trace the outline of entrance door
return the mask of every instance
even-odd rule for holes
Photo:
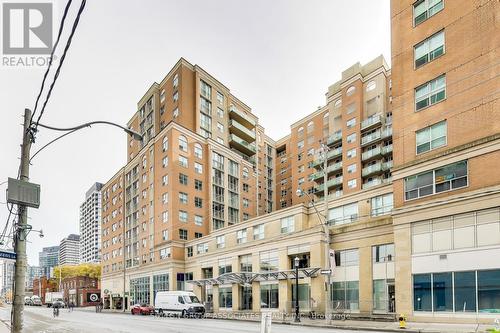
[[[394,282],[388,282],[387,286],[388,302],[388,309],[390,313],[394,313],[396,312],[395,305],[396,305],[395,300],[395,287]]]
[[[251,310],[252,308],[252,287],[250,286],[241,286],[240,289],[240,310]]]

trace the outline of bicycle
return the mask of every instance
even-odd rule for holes
[[[59,309],[60,308],[56,307],[54,308],[53,309],[53,316],[54,318],[59,316]]]

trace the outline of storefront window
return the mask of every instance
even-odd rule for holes
[[[432,311],[432,305],[431,282],[431,274],[418,274],[413,276],[414,302],[414,311]]]
[[[261,283],[260,287],[261,291],[261,308],[278,308],[279,306],[279,285],[277,284],[270,284],[262,285]]]
[[[309,284],[299,284],[298,287],[298,292],[299,306],[301,310],[309,309],[311,305],[309,301],[310,301],[310,288]],[[296,286],[295,284],[291,284],[292,298],[292,306],[296,305],[295,304],[295,298]]]
[[[232,287],[219,287],[219,307],[222,308],[232,308]]]
[[[252,304],[253,300],[252,295],[252,287],[250,286],[241,286],[240,289],[240,300],[241,298],[240,310],[251,310],[252,308]]]
[[[478,310],[481,312],[500,313],[500,270],[490,270],[488,271],[478,271],[477,274],[478,298]]]
[[[157,291],[168,291],[169,289],[169,275],[167,274],[162,274],[160,275],[154,275],[153,278],[153,293],[154,291],[153,300],[156,296]]]
[[[130,279],[131,300],[131,304],[150,304],[150,277],[143,277],[142,278]]]
[[[452,298],[453,293],[452,288],[452,273],[437,273],[433,275],[433,293],[434,311],[453,311],[453,302]]]
[[[455,304],[455,312],[476,312],[476,279],[474,270],[468,272],[455,272],[454,275]]]
[[[333,308],[341,310],[359,310],[359,281],[342,281],[340,282],[334,282],[332,285],[332,296],[331,296]]]

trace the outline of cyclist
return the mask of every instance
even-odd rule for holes
[[[54,318],[59,316],[59,306],[57,305],[56,304],[53,308],[53,314]]]

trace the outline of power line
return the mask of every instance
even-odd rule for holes
[[[72,0],[68,0],[61,20],[57,37],[56,41],[52,49],[49,61],[48,66],[44,74],[39,93],[38,94],[33,111],[30,121],[30,124],[32,124],[33,118],[36,112],[39,100],[44,89],[45,82],[51,67],[53,60],[54,54],[56,50],[60,40],[64,26],[68,11],[72,2]]]
[[[47,104],[51,96],[52,91],[59,75],[63,64],[75,33],[82,13],[84,9],[86,4],[86,0],[82,0],[81,4],[76,17],[73,24],[72,28],[62,55],[57,68],[52,82],[41,110],[39,114],[35,125],[34,132],[36,132],[39,122],[45,110]]]

